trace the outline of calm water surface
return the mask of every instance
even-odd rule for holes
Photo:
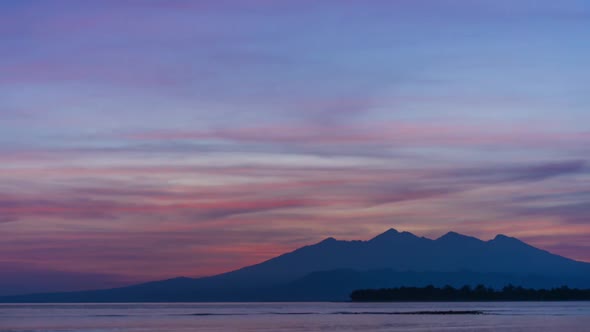
[[[106,332],[201,331],[536,331],[590,331],[590,302],[512,303],[310,303],[222,303],[122,304],[0,304],[0,332],[66,331]],[[456,315],[410,314],[414,312],[449,310],[459,311],[472,310],[483,311],[481,315]]]

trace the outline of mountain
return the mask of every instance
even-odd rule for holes
[[[156,302],[179,301],[297,301],[346,300],[352,290],[362,288],[380,288],[404,286],[447,285],[456,286],[482,284],[494,287],[501,287],[509,283],[536,288],[564,286],[590,288],[590,263],[575,261],[531,246],[517,239],[499,234],[493,240],[486,241],[452,232],[434,240],[391,229],[367,241],[340,241],[333,238],[326,239],[314,245],[306,246],[255,265],[215,276],[196,279],[178,278],[113,289],[76,292],[40,294],[0,297],[0,302]]]

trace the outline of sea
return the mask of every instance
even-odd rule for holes
[[[590,331],[590,302],[531,302],[407,303],[363,303],[342,302],[338,303],[174,303],[84,304],[0,304],[0,332],[60,332],[71,331],[100,332],[205,331],[389,331],[580,331]]]

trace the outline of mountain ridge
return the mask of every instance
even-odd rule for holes
[[[444,283],[456,285],[460,283],[476,284],[486,282],[491,286],[503,287],[502,283],[529,283],[528,287],[552,287],[564,285],[590,288],[590,263],[576,261],[533,247],[518,239],[500,234],[490,240],[485,241],[451,231],[433,240],[392,228],[368,240],[344,241],[329,237],[317,243],[305,246],[262,262],[218,275],[196,279],[180,277],[114,289],[1,297],[0,302],[44,302],[131,301],[247,301],[342,300],[354,288],[364,288],[406,286],[421,286],[425,283],[440,286]]]

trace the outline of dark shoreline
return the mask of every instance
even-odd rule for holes
[[[544,289],[529,289],[509,285],[500,290],[486,287],[482,285],[473,288],[466,286],[457,289],[450,286],[446,286],[442,288],[437,288],[433,286],[421,287],[407,287],[376,289],[363,289],[353,291],[350,295],[352,302],[546,302],[569,301],[590,301],[590,289],[571,289],[565,286],[548,290]]]

